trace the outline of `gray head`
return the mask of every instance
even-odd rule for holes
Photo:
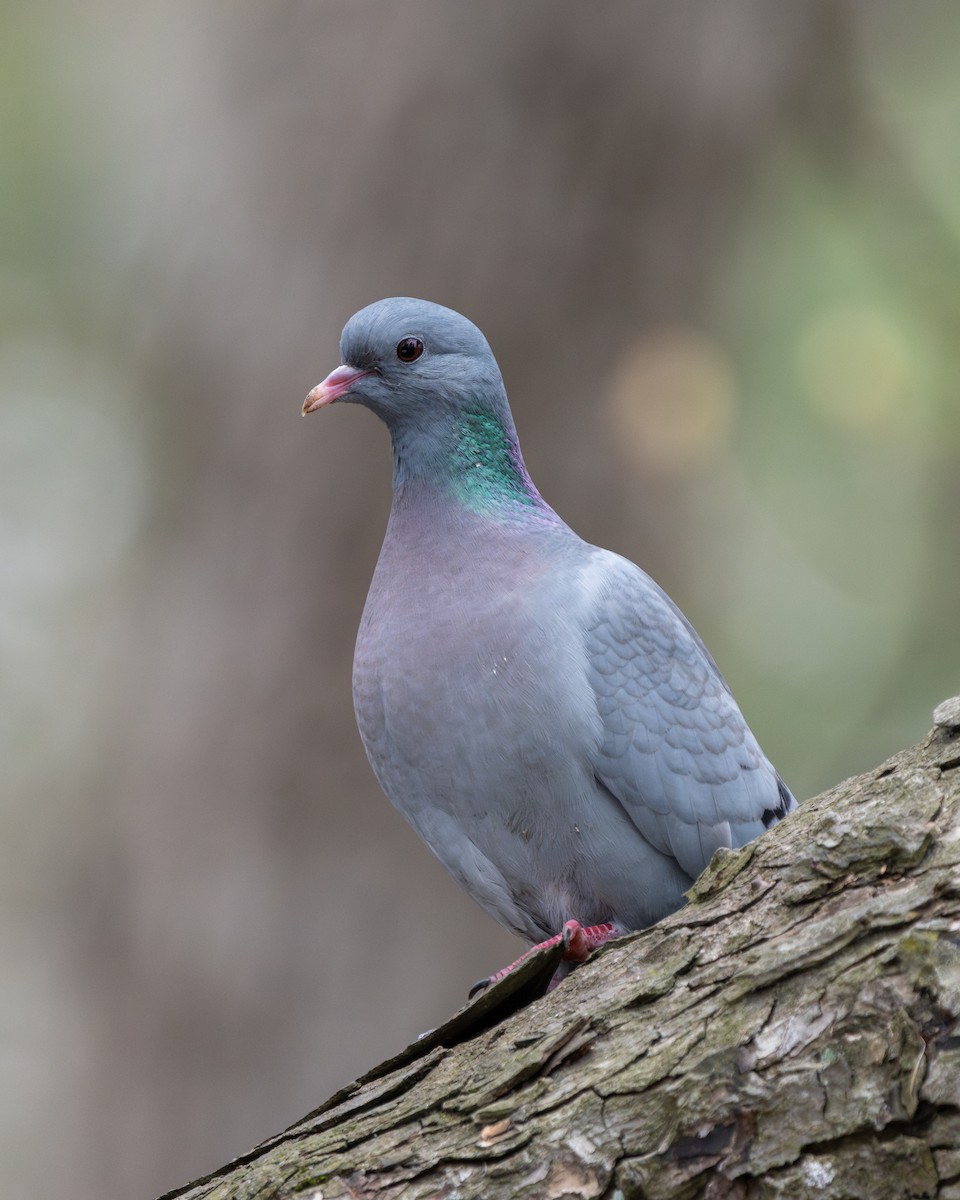
[[[411,298],[383,299],[357,312],[345,325],[340,341],[341,365],[310,393],[302,408],[305,414],[336,401],[364,404],[394,429],[399,426],[425,427],[455,419],[461,413],[481,406],[511,424],[499,368],[481,331],[462,315],[434,303]]]

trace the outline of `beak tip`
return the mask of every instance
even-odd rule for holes
[[[329,374],[326,379],[312,389],[308,394],[302,406],[302,415],[306,415],[320,408],[333,403],[349,392],[356,383],[371,372],[344,365],[342,365]]]
[[[325,390],[323,383],[313,388],[306,397],[302,406],[301,413],[304,417],[314,411],[325,403],[329,403],[332,398]]]

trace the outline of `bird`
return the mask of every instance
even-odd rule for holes
[[[469,319],[442,305],[406,296],[375,301],[352,316],[342,330],[339,365],[303,401],[304,416],[337,402],[364,405],[387,425],[393,454],[392,501],[386,530],[359,626],[352,671],[355,714],[366,754],[382,790],[457,883],[494,919],[535,947],[559,945],[564,961],[553,982],[609,939],[646,927],[684,905],[686,892],[719,847],[738,848],[777,823],[796,803],[755,739],[713,658],[686,617],[654,580],[628,559],[582,540],[541,496],[525,465],[500,370],[485,336]]]

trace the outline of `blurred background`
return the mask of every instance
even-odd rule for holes
[[[301,421],[302,396],[336,364],[340,326],[357,307],[392,293],[427,297],[464,311],[486,331],[504,372],[529,466],[543,493],[582,535],[637,560],[669,590],[710,645],[766,751],[800,798],[874,765],[927,731],[935,703],[960,690],[957,596],[960,573],[960,6],[826,0],[608,0],[602,6],[544,0],[294,0],[146,5],[9,0],[0,14],[2,208],[0,212],[0,759],[0,1158],[7,1195],[127,1200],[174,1188],[278,1131],[461,1004],[470,982],[508,962],[522,947],[460,894],[380,795],[355,732],[350,693],[352,642],[388,513],[390,465],[386,433],[367,412],[347,406]]]

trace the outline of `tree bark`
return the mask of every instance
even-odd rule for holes
[[[937,727],[921,744],[817,797],[755,843],[717,855],[691,891],[689,905],[656,926],[610,944],[553,992],[478,1034],[468,1029],[481,1004],[336,1095],[307,1118],[206,1178],[169,1194],[167,1200],[225,1200],[229,1197],[311,1198],[602,1197],[684,1200],[695,1197],[960,1197],[960,698],[937,709]]]

